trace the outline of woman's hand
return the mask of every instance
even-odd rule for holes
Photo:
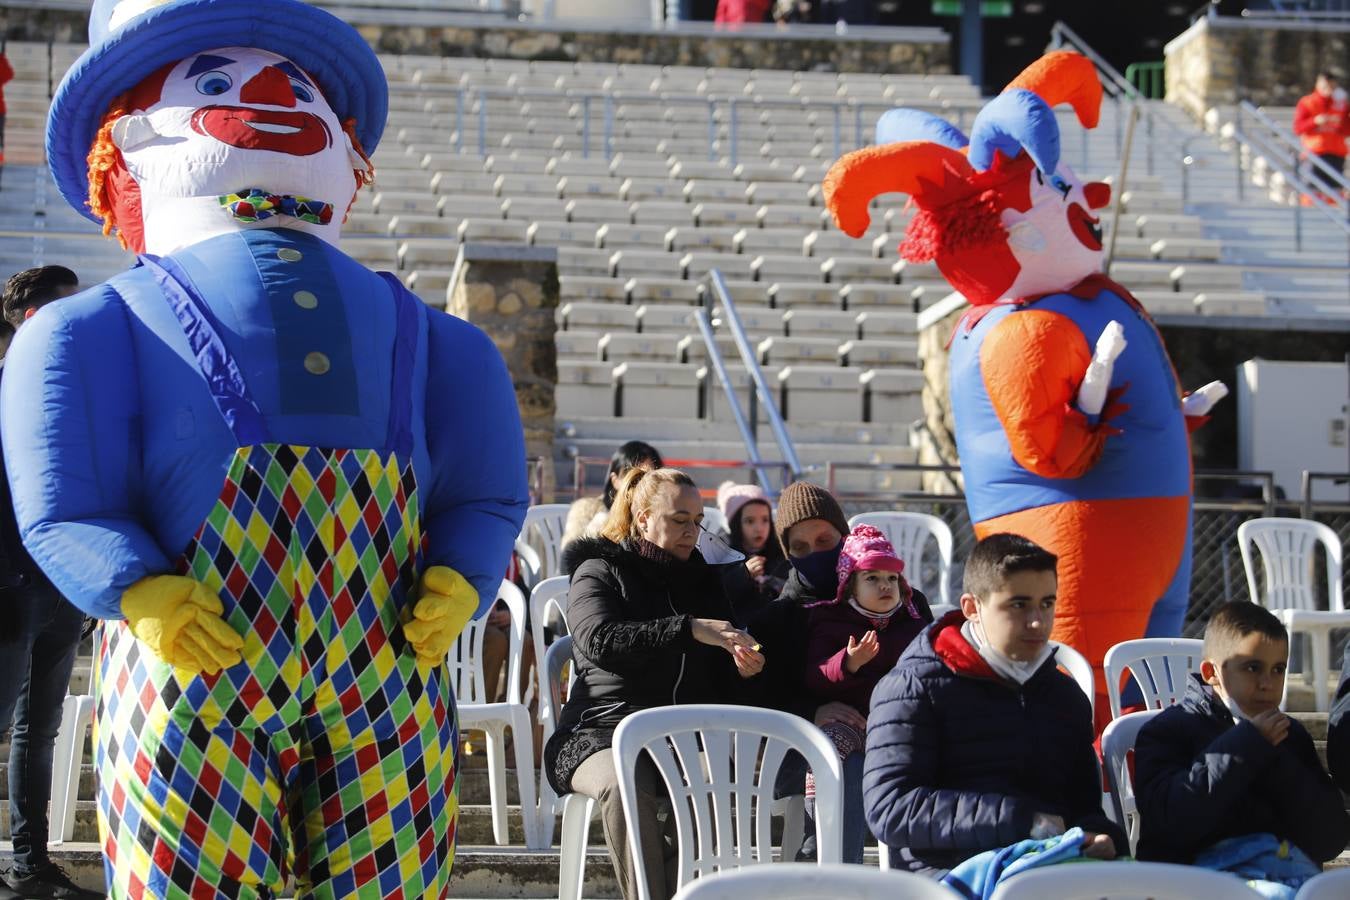
[[[1082,851],[1082,856],[1102,860],[1110,860],[1115,859],[1117,852],[1113,840],[1109,835],[1102,833],[1085,833]]]
[[[863,732],[867,731],[867,718],[860,713],[850,705],[836,701],[831,701],[817,708],[814,717],[814,724],[818,727],[823,727],[827,724],[838,723],[851,726]]]
[[[764,556],[750,556],[744,564],[750,576],[755,579],[759,579],[765,574],[766,566],[766,561]]]
[[[758,645],[751,636],[728,621],[711,619],[693,618],[691,622],[691,633],[696,641],[710,646],[719,647],[731,654],[741,676],[748,679],[763,670],[764,658],[758,651]]]

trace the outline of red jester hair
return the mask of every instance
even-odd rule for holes
[[[994,163],[988,171],[961,178],[952,175],[947,182],[925,191],[917,202],[919,209],[907,227],[905,239],[899,246],[900,256],[911,262],[927,262],[963,252],[989,248],[1006,241],[1006,232],[1001,221],[1001,212],[1009,208],[1024,211],[1031,207],[1029,174],[1034,163],[1024,154],[1011,161],[1001,153],[996,153]]]

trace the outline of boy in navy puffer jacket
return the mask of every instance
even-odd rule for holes
[[[874,834],[891,848],[892,865],[938,878],[968,857],[1030,838],[1047,838],[1079,825],[1087,834],[1083,854],[1108,860],[1129,849],[1124,833],[1102,813],[1100,777],[1089,701],[1072,679],[1057,668],[1048,638],[1053,620],[1056,583],[1056,557],[1023,537],[996,533],[979,542],[967,563],[960,610],[946,615],[916,639],[874,691],[868,729],[864,777],[866,818]]]
[[[1134,781],[1140,819],[1138,859],[1190,863],[1202,851],[1225,839],[1269,833],[1298,847],[1316,864],[1340,855],[1350,838],[1350,824],[1341,794],[1323,768],[1307,729],[1280,710],[1289,646],[1286,629],[1269,610],[1248,601],[1224,603],[1213,615],[1205,630],[1201,673],[1191,675],[1182,702],[1160,713],[1142,728],[1136,743]]]

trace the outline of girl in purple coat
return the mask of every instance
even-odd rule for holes
[[[903,579],[904,562],[897,557],[891,543],[873,526],[862,524],[855,526],[844,540],[836,568],[838,583],[835,599],[809,608],[806,685],[819,703],[834,701],[847,703],[867,717],[873,688],[894,665],[910,642],[930,623],[927,601]],[[829,722],[821,729],[832,739],[842,760],[864,752],[866,733],[843,722]],[[844,860],[861,862],[862,846],[844,848]],[[806,791],[808,807],[814,805],[814,782],[808,774]]]

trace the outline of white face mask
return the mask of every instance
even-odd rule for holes
[[[279,215],[260,224],[308,229],[336,243],[340,222],[357,187],[353,170],[366,167],[319,88],[297,66],[279,55],[251,48],[222,48],[185,58],[172,68],[165,79],[159,101],[144,112],[123,117],[114,124],[111,135],[140,190],[147,250],[163,254],[221,232],[245,227],[220,208],[216,198],[250,188],[326,201],[334,205],[333,222],[322,227]]]

